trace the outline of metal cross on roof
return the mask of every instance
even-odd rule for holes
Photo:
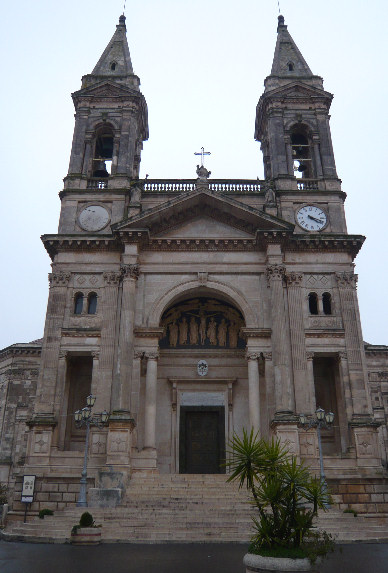
[[[201,156],[201,166],[204,166],[204,156],[207,155],[211,155],[211,152],[206,152],[204,151],[204,147],[201,147],[201,152],[194,152],[194,155]]]

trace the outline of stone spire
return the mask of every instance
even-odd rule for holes
[[[126,34],[125,16],[121,15],[115,32],[98,61],[91,74],[89,74],[83,77],[83,87],[106,80],[109,80],[123,84],[133,88],[139,83],[138,79],[134,74],[128,44]]]
[[[277,39],[271,71],[271,75],[267,77],[265,82],[266,90],[275,88],[295,80],[300,80],[322,88],[322,80],[319,76],[315,76],[312,72],[307,63],[290,34],[284,22],[284,16],[278,15]]]

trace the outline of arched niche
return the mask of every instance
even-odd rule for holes
[[[161,318],[160,324],[164,329],[164,335],[159,344],[160,348],[204,348],[208,349],[223,348],[245,348],[246,343],[241,334],[241,329],[246,325],[242,314],[235,306],[224,300],[208,296],[198,296],[184,299],[174,303],[166,309]]]

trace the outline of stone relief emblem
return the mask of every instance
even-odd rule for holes
[[[214,299],[200,298],[184,301],[167,310],[163,315],[161,324],[165,330],[165,334],[160,343],[160,347],[187,348],[203,347],[208,348],[245,348],[246,344],[239,332],[244,325],[244,321],[240,312],[229,304]]]
[[[204,360],[199,360],[197,364],[197,371],[200,376],[206,376],[208,372],[208,365],[206,361]]]

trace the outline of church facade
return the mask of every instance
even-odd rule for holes
[[[318,471],[319,461],[316,431],[299,428],[299,414],[313,415],[318,406],[335,414],[334,428],[322,432],[325,474],[341,494],[341,483],[385,483],[387,454],[388,376],[388,347],[363,343],[353,262],[365,238],[347,233],[343,193],[336,169],[328,117],[332,95],[324,90],[322,78],[313,74],[289,33],[281,15],[272,69],[256,109],[255,139],[261,143],[266,180],[216,180],[201,162],[196,178],[184,180],[140,180],[139,169],[142,146],[148,135],[147,105],[132,67],[126,36],[125,17],[121,16],[113,37],[90,75],[83,76],[81,89],[74,93],[75,125],[69,169],[60,195],[61,209],[58,233],[41,237],[52,262],[44,339],[5,348],[0,354],[0,481],[9,483],[14,509],[21,509],[20,492],[23,475],[36,475],[37,491],[33,507],[63,508],[74,503],[83,463],[85,430],[76,426],[73,414],[84,407],[89,393],[97,397],[92,412],[108,411],[109,423],[92,426],[89,445],[88,486],[89,504],[120,504],[134,473],[171,474],[222,474],[223,463],[232,434],[252,427],[264,437],[277,436]],[[365,488],[364,507],[379,510]]]

